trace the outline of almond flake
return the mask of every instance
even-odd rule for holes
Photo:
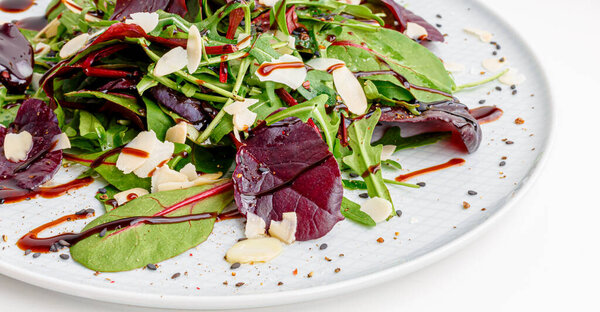
[[[27,159],[28,154],[33,146],[33,139],[31,134],[27,131],[23,131],[19,133],[9,133],[5,136],[3,145],[5,158],[12,162],[19,162]]]
[[[404,32],[405,35],[414,40],[421,40],[425,39],[428,35],[428,33],[426,29],[422,26],[416,23],[408,22],[406,28]]]
[[[191,75],[197,70],[200,64],[202,56],[203,44],[202,38],[200,33],[198,29],[195,25],[192,25],[189,30],[187,45],[187,65],[188,71]]]
[[[134,188],[124,191],[123,191],[114,195],[114,198],[117,202],[118,206],[120,206],[125,203],[136,198],[150,193],[146,190],[142,188]],[[133,194],[134,196],[131,195]]]
[[[510,68],[508,72],[501,76],[499,79],[500,82],[506,85],[517,85],[523,83],[526,79],[526,78],[523,74],[519,73],[518,69],[514,68]]]
[[[473,35],[478,36],[481,41],[487,43],[491,42],[493,35],[490,33],[486,31],[473,28],[465,28],[464,31],[469,34]]]
[[[66,43],[64,44],[59,53],[59,56],[63,59],[67,58],[75,54],[85,46],[87,42],[90,37],[90,35],[86,33],[84,33],[75,37]]]
[[[186,50],[180,47],[176,47],[163,55],[157,62],[154,69],[153,74],[158,77],[161,77],[173,73],[182,69],[187,66],[187,54]]]
[[[272,220],[270,224],[269,230],[269,234],[273,237],[275,237],[287,244],[292,244],[295,240],[295,236],[297,228],[297,216],[295,212],[287,212],[282,214],[282,221],[276,221]]]
[[[252,212],[248,212],[246,216],[247,222],[246,220],[245,234],[246,238],[250,239],[254,238],[265,237],[266,228],[266,224],[264,220],[260,217]]]
[[[187,138],[187,123],[185,122],[179,122],[178,124],[169,128],[166,133],[165,140],[170,142],[184,144]]]
[[[237,42],[237,46],[238,50],[241,50],[246,48],[250,46],[251,45],[252,37],[250,34],[240,33],[238,36]]]
[[[64,132],[57,135],[53,138],[53,148],[49,151],[54,151],[59,150],[71,148],[71,146],[70,141],[67,135]]]
[[[381,160],[388,160],[394,153],[396,149],[396,146],[394,145],[384,145],[382,148],[381,156]]]
[[[465,65],[459,63],[448,61],[444,61],[443,64],[445,68],[448,72],[456,73],[461,72],[465,70]]]
[[[377,197],[373,197],[364,202],[361,206],[360,210],[368,215],[377,223],[384,221],[391,215],[392,211],[392,204],[388,200],[381,198]]]
[[[125,22],[127,24],[134,24],[140,26],[146,33],[150,33],[155,29],[159,22],[159,15],[155,12],[150,13],[146,12],[139,12],[130,14],[131,19],[126,19]]]
[[[227,252],[225,258],[230,263],[267,262],[277,257],[282,252],[283,248],[281,241],[275,238],[267,237],[262,238],[257,238],[242,240],[233,245]]]
[[[485,59],[482,63],[482,67],[488,71],[492,72],[496,72],[501,70],[502,68],[508,64],[508,62],[504,59],[506,58],[487,58],[489,59]]]
[[[159,142],[157,138],[155,133],[151,130],[152,131],[145,131],[141,132],[129,143],[124,147],[134,149],[150,153]],[[128,174],[132,172],[143,165],[147,158],[148,157],[141,157],[137,155],[122,153],[120,153],[115,166],[125,174]]]
[[[301,59],[291,55],[286,54],[270,62],[266,62],[262,64],[257,71],[256,75],[260,81],[271,81],[284,84],[295,90],[302,86],[302,84],[306,79],[307,71]],[[261,68],[266,68],[274,65],[273,69],[261,75]],[[277,68],[277,64],[292,64],[295,66],[285,66]]]

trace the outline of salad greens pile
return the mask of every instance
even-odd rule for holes
[[[167,207],[206,190],[228,183],[230,190],[199,202],[187,209],[178,209],[173,215],[220,211],[234,200],[243,215],[256,214],[268,224],[282,220],[282,213],[296,212],[295,240],[320,238],[344,217],[370,227],[380,221],[343,196],[343,190],[366,190],[369,196],[389,201],[384,220],[395,216],[388,185],[419,186],[385,179],[381,171],[401,169],[401,164],[387,158],[395,151],[432,144],[457,132],[470,153],[476,150],[482,137],[479,124],[453,95],[458,88],[441,61],[424,44],[430,41],[444,41],[443,35],[423,19],[392,1],[282,0],[278,1],[158,0],[147,1],[53,0],[46,10],[48,25],[39,31],[19,29],[24,40],[17,42],[7,35],[17,27],[5,23],[0,30],[0,51],[10,42],[28,53],[0,56],[0,70],[5,70],[0,81],[0,139],[23,130],[15,120],[17,114],[28,115],[36,113],[27,107],[43,102],[54,114],[38,127],[57,125],[69,144],[62,147],[62,160],[90,167],[83,175],[102,177],[109,185],[97,196],[109,211],[86,228],[121,218],[135,216],[152,216]],[[204,241],[211,231],[215,218],[183,224],[145,225],[109,232],[107,239],[95,234],[74,245],[71,251],[75,260],[99,272],[128,270],[170,258]],[[148,162],[156,160],[147,176],[121,168],[120,161],[133,146],[147,153]],[[21,161],[34,164],[60,151],[34,133],[32,146],[46,149]],[[13,176],[30,174],[33,168],[8,166],[13,163],[0,152],[0,170]],[[425,134],[402,138],[399,126],[405,123],[417,124]],[[138,188],[147,193],[125,203],[116,203],[119,193]],[[32,191],[51,178],[59,167],[56,162],[35,185],[24,186],[23,191]],[[144,144],[162,144],[160,149],[170,149],[166,159],[156,159],[159,148],[144,150]],[[418,37],[409,37],[405,31],[413,24],[425,32]],[[373,142],[375,128],[388,129],[380,140]],[[10,185],[10,178],[1,178],[2,185]],[[10,68],[15,63],[24,64],[21,68]],[[156,139],[142,141],[147,134]],[[0,192],[0,197],[8,198],[10,194]],[[434,132],[441,127],[447,132]]]

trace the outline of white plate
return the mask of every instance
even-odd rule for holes
[[[253,266],[243,265],[233,277],[228,263],[223,260],[224,252],[244,233],[241,219],[218,223],[207,242],[177,257],[161,263],[158,271],[138,270],[122,273],[103,273],[98,275],[70,260],[61,260],[58,253],[43,255],[36,259],[25,255],[15,245],[16,240],[32,228],[60,216],[86,208],[103,211],[92,197],[100,182],[57,199],[38,199],[20,203],[0,206],[0,233],[8,236],[8,243],[0,242],[0,273],[42,287],[69,294],[98,300],[144,306],[193,309],[258,307],[312,300],[374,285],[414,271],[446,256],[477,236],[510,207],[531,183],[539,170],[550,140],[553,118],[550,90],[543,72],[532,53],[518,34],[499,18],[475,1],[461,0],[410,1],[409,8],[433,23],[442,24],[442,31],[448,34],[447,43],[431,45],[435,53],[445,60],[465,64],[468,70],[455,76],[458,84],[480,79],[480,75],[471,73],[482,71],[481,61],[491,56],[495,47],[462,32],[463,27],[474,27],[490,31],[501,46],[497,56],[504,56],[528,78],[519,88],[515,96],[507,86],[501,85],[502,91],[494,91],[495,83],[457,94],[461,100],[472,108],[478,106],[479,99],[486,99],[486,105],[498,105],[505,113],[501,120],[482,126],[484,137],[480,149],[474,154],[466,156],[446,142],[418,149],[402,151],[393,156],[407,169],[403,173],[441,163],[455,157],[465,158],[467,164],[416,178],[412,182],[423,181],[428,185],[419,190],[391,186],[396,207],[403,211],[403,216],[368,230],[349,221],[340,222],[326,237],[315,241],[296,243],[286,248],[283,254],[271,263]],[[53,231],[78,230],[84,225],[83,221],[68,224]],[[38,1],[39,5],[24,14],[33,16],[43,11],[45,1]],[[10,20],[24,16],[0,14],[0,20]],[[522,126],[513,122],[518,116],[526,121]],[[502,156],[507,156],[506,166],[498,167]],[[477,190],[478,196],[467,196],[467,190]],[[470,209],[462,209],[463,200],[472,204]],[[182,276],[172,281],[171,276],[180,271]],[[317,247],[326,242],[329,247],[322,251]],[[401,173],[386,171],[388,178]],[[516,143],[509,146],[503,142],[505,138]],[[384,243],[377,243],[379,236],[385,239]],[[233,286],[239,282],[245,282],[241,287]],[[312,279],[306,276],[313,271]],[[291,274],[297,268],[298,275]],[[359,200],[354,193],[351,198]]]

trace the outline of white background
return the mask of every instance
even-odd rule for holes
[[[600,311],[598,282],[600,278],[600,229],[599,176],[600,84],[600,0],[559,0],[482,0],[518,30],[529,43],[540,59],[552,84],[558,120],[554,143],[548,163],[532,189],[507,215],[473,243],[455,254],[425,269],[393,281],[368,289],[324,300],[316,301],[306,298],[307,303],[253,311],[523,311],[551,311],[556,309],[574,311]],[[5,311],[159,311],[147,309],[109,304],[72,297],[35,287],[0,275],[0,310]]]

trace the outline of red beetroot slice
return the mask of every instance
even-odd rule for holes
[[[380,122],[385,122],[408,124],[417,128],[417,132],[453,131],[454,133],[459,135],[466,148],[469,153],[475,152],[478,148],[482,139],[481,127],[477,121],[470,113],[467,107],[461,103],[450,101],[436,103],[424,104],[427,109],[418,116],[412,115],[404,109],[399,107],[393,107],[382,112]]]
[[[298,221],[296,236],[296,240],[301,241],[315,239],[323,236],[329,232],[337,222],[343,220],[340,210],[343,193],[340,170],[336,161],[319,135],[312,127],[295,118],[289,118],[281,122],[270,126],[258,127],[237,153],[236,160],[237,165],[233,175],[235,200],[239,210],[244,215],[250,212],[262,217],[269,226],[271,220],[280,221],[284,212],[296,212]]]
[[[47,152],[52,148],[54,136],[61,133],[55,113],[43,101],[36,99],[27,99],[20,107],[15,120],[8,128],[0,128],[0,198],[5,198],[9,196],[15,196],[20,192],[24,193],[35,188],[51,179],[58,169],[62,159],[62,151]],[[19,162],[12,162],[7,160],[4,155],[4,139],[7,133],[18,133],[23,131],[27,131],[33,136],[33,145],[26,160]]]
[[[442,33],[435,27],[422,18],[398,3],[394,0],[382,0],[385,7],[391,11],[398,24],[397,28],[400,32],[404,32],[406,30],[408,22],[415,23],[423,27],[427,30],[428,35],[426,40],[444,42],[444,37]]]
[[[113,15],[111,16],[111,20],[119,20],[121,21],[125,18],[129,17],[130,14],[140,12],[154,12],[159,10],[163,10],[167,12],[177,14],[184,18],[188,11],[185,0],[146,0],[142,1],[136,0],[116,0],[115,9]]]

